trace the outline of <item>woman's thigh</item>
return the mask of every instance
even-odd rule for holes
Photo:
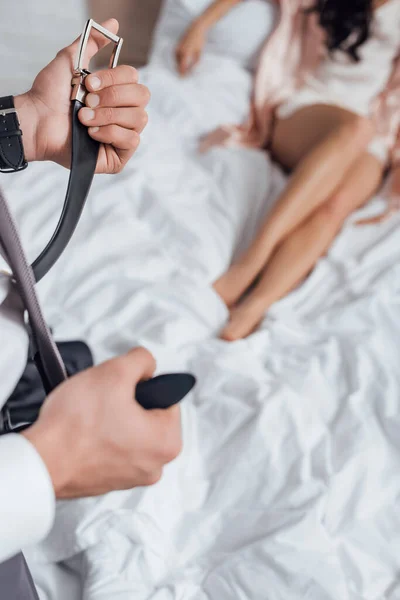
[[[330,105],[318,104],[304,107],[300,109],[290,116],[284,119],[277,119],[274,126],[271,147],[274,158],[284,167],[290,170],[296,167],[300,160],[305,156],[317,145],[325,139],[339,127],[364,118],[340,107]]]

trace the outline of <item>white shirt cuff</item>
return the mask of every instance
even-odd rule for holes
[[[8,434],[0,437],[0,562],[14,555],[24,547],[34,544],[45,538],[53,524],[55,512],[55,495],[51,479],[43,460],[32,444],[23,436],[16,434]]]

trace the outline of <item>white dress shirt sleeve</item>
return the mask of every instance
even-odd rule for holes
[[[34,544],[45,537],[51,528],[54,519],[55,505],[54,490],[46,467],[40,456],[32,444],[22,436],[15,434],[8,434],[0,437],[0,562],[14,555],[24,547]],[[20,301],[10,287],[8,277],[0,274],[0,409],[4,404],[16,385],[25,367],[27,355],[28,338],[23,322],[23,314]]]
[[[10,434],[0,437],[0,562],[14,555],[24,547],[32,545],[43,539],[49,532],[54,520],[55,504],[54,492],[51,480],[47,470],[40,456],[31,443],[22,436],[17,434]]]

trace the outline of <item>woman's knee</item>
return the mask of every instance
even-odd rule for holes
[[[341,227],[344,222],[351,212],[348,195],[345,191],[340,191],[335,194],[318,209],[320,217],[326,222],[326,226],[335,230]]]
[[[358,115],[352,115],[342,124],[341,129],[346,138],[346,142],[355,145],[353,146],[361,151],[365,150],[375,133],[375,129],[373,123],[369,118]]]

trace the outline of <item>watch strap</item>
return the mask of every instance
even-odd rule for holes
[[[27,167],[27,163],[25,159],[22,137],[22,133],[14,104],[14,100],[13,96],[0,97],[0,172],[5,173],[10,173],[22,170]]]

